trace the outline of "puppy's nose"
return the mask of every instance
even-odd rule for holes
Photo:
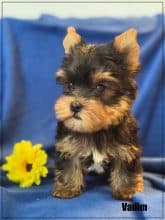
[[[83,107],[81,103],[77,102],[72,102],[70,107],[72,112],[77,113],[81,111],[82,107]]]

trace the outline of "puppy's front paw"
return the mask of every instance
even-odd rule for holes
[[[117,190],[113,192],[112,191],[112,196],[117,199],[122,200],[131,200],[133,196],[135,193],[135,191],[134,190],[124,189],[120,189],[118,190]]]
[[[66,188],[60,187],[62,188],[57,187],[57,189],[55,186],[55,188],[52,193],[52,194],[54,197],[63,198],[72,198],[81,194],[81,190],[76,189],[72,188]]]

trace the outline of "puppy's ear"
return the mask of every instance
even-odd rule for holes
[[[77,33],[75,28],[73,27],[68,27],[67,29],[67,33],[63,41],[63,45],[65,50],[66,55],[67,54],[71,51],[69,50],[76,45],[81,42],[81,36]]]
[[[60,84],[61,84],[65,83],[66,79],[66,75],[63,69],[59,69],[56,73],[56,82]]]
[[[132,28],[125,32],[119,35],[114,39],[113,44],[116,50],[121,53],[124,54],[125,61],[128,66],[128,70],[133,73],[136,73],[139,68],[140,64],[139,59],[139,45],[137,41],[137,32],[136,30]]]

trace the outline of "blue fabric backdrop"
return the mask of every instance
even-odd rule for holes
[[[164,132],[163,127],[164,123],[163,110],[164,89],[163,64],[163,49],[162,16],[120,19],[112,18],[95,18],[82,20],[74,18],[66,19],[61,19],[48,15],[44,15],[36,20],[20,20],[8,18],[3,19],[2,48],[0,92],[1,114],[1,165],[4,161],[4,157],[11,152],[14,143],[23,139],[30,139],[34,143],[43,143],[49,155],[49,165],[54,164],[53,160],[54,154],[54,141],[56,125],[56,120],[53,110],[53,106],[60,93],[61,88],[55,82],[55,73],[61,62],[64,52],[62,42],[65,35],[67,26],[71,25],[76,27],[87,42],[94,43],[102,43],[111,41],[117,35],[129,28],[133,27],[138,30],[138,38],[141,49],[141,60],[142,68],[137,78],[139,93],[133,107],[134,113],[139,122],[140,132],[139,134],[141,143],[143,147],[143,156],[142,160],[144,167],[145,188],[143,193],[138,193],[134,198],[133,202],[139,202],[148,204],[148,212],[122,212],[121,201],[114,200],[111,196],[110,190],[105,179],[97,176],[87,176],[87,191],[79,197],[68,200],[52,198],[50,194],[53,184],[53,175],[50,171],[48,178],[44,179],[40,186],[34,186],[28,189],[21,189],[16,185],[7,180],[3,172],[1,176],[1,201],[2,205],[1,214],[1,219],[6,218],[20,218],[31,217],[32,219],[39,218],[43,219],[48,218],[69,217],[72,219],[75,217],[100,217],[104,218],[109,217],[115,217],[119,219],[123,217],[134,219],[147,219],[159,217],[163,218],[163,192],[165,188],[163,182],[162,173],[164,173],[163,161],[164,155]]]

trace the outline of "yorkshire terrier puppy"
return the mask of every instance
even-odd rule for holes
[[[55,110],[58,121],[56,140],[56,158],[55,181],[53,192],[53,196],[64,198],[70,198],[79,195],[85,187],[84,175],[92,170],[96,170],[99,173],[106,172],[108,175],[109,183],[111,187],[113,197],[118,199],[125,200],[131,199],[136,192],[141,192],[143,189],[142,167],[140,162],[141,148],[138,141],[137,134],[137,124],[135,119],[131,112],[132,104],[136,96],[136,86],[135,77],[139,69],[139,46],[137,40],[137,33],[135,29],[131,29],[115,37],[111,43],[99,45],[86,44],[73,27],[69,27],[63,42],[65,52],[65,56],[62,64],[56,75],[58,82],[63,85],[63,92],[55,104]]]

